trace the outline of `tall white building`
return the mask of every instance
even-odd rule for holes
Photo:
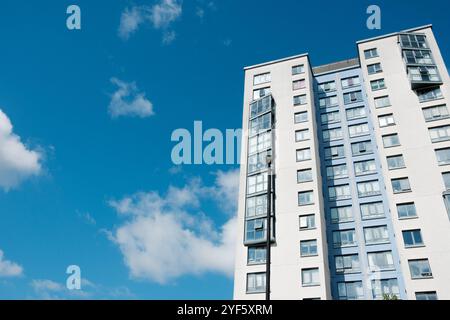
[[[270,283],[271,299],[381,299],[394,296],[401,299],[450,299],[450,190],[450,146],[450,117],[448,106],[450,79],[430,25],[357,42],[358,58],[313,68],[307,53],[245,68],[245,86],[240,184],[238,242],[236,254],[234,299],[264,299],[266,287],[266,252],[267,199],[270,193],[272,220],[271,236]],[[268,192],[266,155],[272,156],[273,188]]]

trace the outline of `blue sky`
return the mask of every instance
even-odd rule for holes
[[[450,27],[448,16],[449,3],[445,1],[331,1],[184,0],[88,1],[21,1],[3,0],[0,4],[0,35],[2,42],[0,60],[0,298],[19,299],[49,298],[142,299],[232,299],[232,237],[235,209],[231,204],[236,195],[237,166],[219,166],[193,165],[175,168],[170,157],[174,143],[170,141],[171,133],[178,128],[192,129],[194,120],[202,120],[204,128],[232,129],[242,127],[243,66],[309,51],[314,66],[355,57],[357,40],[431,23],[445,59],[449,61],[450,44],[446,41]],[[82,292],[70,292],[65,289],[66,267],[73,264],[80,266],[84,280]],[[70,32],[66,27],[66,8],[71,4],[80,5],[82,15],[82,30]],[[382,12],[382,30],[366,29],[366,9],[371,3],[380,5]]]

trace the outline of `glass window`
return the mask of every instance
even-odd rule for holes
[[[315,222],[315,215],[313,214],[309,215],[303,215],[299,217],[300,229],[301,230],[309,229],[313,229],[316,227]]]
[[[411,277],[413,279],[429,278],[432,277],[432,273],[430,265],[428,259],[417,259],[415,260],[408,260]]]
[[[387,148],[398,146],[400,145],[398,134],[388,134],[390,135],[386,135],[382,136],[383,142],[384,147]]]
[[[397,279],[384,279],[380,280],[372,280],[372,290],[373,298],[376,299],[383,299],[385,295],[400,297],[400,292]]]
[[[403,168],[405,168],[405,164],[404,159],[402,155],[397,155],[393,156],[388,156],[387,159],[388,169],[391,170]]]
[[[266,262],[266,247],[262,246],[263,247],[248,247],[248,264],[262,264]]]
[[[310,269],[302,269],[302,285],[305,286],[315,286],[320,284],[319,275],[319,269],[317,268],[312,268]]]
[[[334,129],[323,130],[322,134],[324,142],[325,141],[332,141],[342,139],[343,137],[342,129],[340,128],[332,128]]]
[[[328,188],[330,201],[331,200],[340,200],[347,199],[351,198],[350,188],[348,184],[344,185],[342,185],[330,187]]]
[[[403,238],[405,246],[405,247],[409,247],[420,246],[424,245],[420,229],[415,229],[417,230],[408,230],[402,231]]]
[[[349,88],[351,87],[360,85],[360,78],[357,76],[353,77],[346,78],[341,80],[341,84],[343,89]]]
[[[325,157],[327,160],[341,158],[345,157],[345,151],[343,145],[339,145],[337,146],[329,147],[325,148]]]
[[[293,101],[294,106],[303,105],[305,105],[307,103],[307,99],[306,94],[302,94],[304,95],[300,95],[294,96]]]
[[[253,100],[257,100],[266,96],[270,94],[271,92],[271,88],[269,87],[264,87],[266,88],[256,89],[253,92]]]
[[[346,110],[347,120],[351,120],[358,119],[366,117],[366,113],[364,105],[360,107],[352,108]]]
[[[426,122],[448,118],[449,117],[449,113],[446,105],[438,105],[440,106],[436,106],[425,108],[423,110],[424,117]]]
[[[344,103],[347,104],[353,103],[360,102],[363,100],[362,96],[362,92],[360,91],[354,91],[356,92],[345,93],[344,96]]]
[[[317,240],[304,240],[300,242],[300,251],[301,257],[314,256],[315,256],[318,254],[317,247]]]
[[[368,253],[368,261],[370,270],[374,271],[394,269],[395,268],[394,263],[393,256],[391,251],[384,251],[382,252],[376,252]]]
[[[376,48],[371,48],[373,49],[369,49],[364,51],[365,59],[370,59],[376,57],[378,57],[378,53]]]
[[[381,127],[385,127],[395,125],[395,122],[393,114],[388,114],[386,115],[382,115],[378,116],[379,126]]]
[[[402,46],[403,47],[416,48],[420,48],[424,49],[428,48],[426,41],[426,39],[424,35],[420,34],[408,33],[410,34],[401,34],[400,37],[400,42]]]
[[[319,101],[319,107],[321,108],[325,108],[335,106],[339,105],[338,104],[338,100],[337,96],[331,96],[329,97],[320,98]]]
[[[272,109],[271,108],[271,96],[266,96],[265,98],[261,99],[250,104],[250,117],[253,118],[258,115],[267,112]]]
[[[450,140],[450,125],[446,125],[444,126],[435,127],[433,128],[429,128],[429,132],[432,143],[439,142]]]
[[[247,275],[247,293],[264,293],[266,289],[266,274],[264,273],[250,273],[248,274]]]
[[[271,155],[271,150],[267,150],[260,153],[252,154],[254,155],[249,155],[248,160],[248,174],[251,174],[256,172],[267,168],[267,163],[266,159],[268,155]]]
[[[369,134],[369,127],[367,123],[362,123],[364,124],[361,124],[349,126],[349,131],[350,137],[356,137],[365,135]]]
[[[415,217],[417,217],[417,214],[415,205],[412,201],[412,203],[407,203],[397,204],[397,208],[398,216],[400,219]]]
[[[356,281],[352,282],[339,282],[338,285],[338,290],[339,300],[363,300],[364,298],[364,294],[363,290],[362,281]]]
[[[246,203],[246,216],[247,218],[251,218],[259,216],[267,216],[267,196],[268,195],[264,194],[259,196],[247,198]]]
[[[442,175],[445,187],[446,190],[450,190],[450,172],[444,172],[446,173],[442,173]]]
[[[295,113],[294,118],[295,123],[300,123],[309,121],[308,120],[308,114],[305,110],[305,112],[301,112]]]
[[[318,92],[320,93],[324,93],[337,90],[336,89],[336,85],[335,81],[329,81],[324,83],[318,84]]]
[[[299,206],[313,204],[314,199],[313,198],[313,191],[306,191],[304,192],[299,192],[298,195],[298,202]]]
[[[389,236],[387,226],[378,226],[374,227],[368,227],[364,228],[364,235],[367,246],[368,245],[383,243],[389,243]]]
[[[366,161],[355,162],[354,164],[355,172],[356,176],[371,174],[376,173],[377,171],[375,160],[364,160]]]
[[[352,229],[351,230],[347,230],[333,231],[333,246],[336,248],[344,247],[349,246],[355,246],[356,244],[356,236],[355,231],[356,230]]]
[[[293,90],[297,90],[306,88],[306,83],[305,79],[300,79],[302,80],[297,80],[293,81]]]
[[[370,82],[372,91],[380,90],[386,88],[385,82],[384,79],[378,79]]]
[[[435,100],[443,98],[442,92],[440,88],[438,87],[434,87],[436,88],[429,88],[421,90],[418,90],[417,92],[419,99],[420,102],[424,102],[428,101]]]
[[[267,113],[263,115],[253,119],[250,122],[250,128],[249,132],[250,136],[261,133],[263,131],[265,131],[271,129],[271,113]]]
[[[292,75],[294,75],[301,74],[305,72],[305,69],[303,64],[299,65],[297,65],[292,67]]]
[[[331,219],[332,223],[339,223],[350,222],[354,220],[353,216],[352,207],[350,206],[345,206],[343,207],[337,207],[331,208]]]
[[[380,108],[389,107],[391,105],[390,101],[389,96],[383,96],[374,99],[375,107],[376,108]]]
[[[411,81],[416,81],[433,82],[437,82],[441,81],[441,79],[438,73],[438,71],[436,67],[426,66],[421,66],[419,67],[408,67],[408,73]]]
[[[247,220],[245,223],[245,242],[261,242],[266,240],[266,233],[267,229],[266,224],[266,219],[262,218],[257,219]]]
[[[264,132],[262,133],[249,138],[249,154],[259,153],[260,152],[271,148],[271,132]]]
[[[393,192],[396,193],[408,192],[411,191],[410,183],[408,178],[396,178],[398,179],[393,179],[391,180],[392,184]]]
[[[250,195],[256,193],[262,192],[267,190],[267,177],[268,177],[267,173],[259,173],[259,174],[248,177],[247,182],[247,194]]]
[[[298,142],[302,141],[309,140],[309,130],[307,129],[302,129],[304,130],[300,130],[296,131],[295,136],[296,142]]]
[[[376,64],[371,64],[367,66],[368,71],[369,75],[370,75],[382,72],[381,63],[374,63]]]
[[[446,165],[450,164],[450,148],[446,148],[442,149],[435,150],[437,158],[439,166],[440,165]]]
[[[296,154],[297,162],[306,161],[311,159],[311,152],[310,148],[307,148],[303,149],[297,150]]]
[[[438,300],[437,294],[436,291],[432,291],[428,292],[417,292],[415,293],[416,297],[416,300]]]
[[[403,56],[407,64],[434,64],[431,54],[431,51],[425,50],[403,50]]]
[[[266,73],[265,73],[257,75],[254,76],[254,85],[257,85],[265,83],[271,82],[271,76],[270,72]]]
[[[359,258],[358,254],[351,254],[349,255],[343,255],[335,256],[335,261],[336,273],[351,273],[358,272],[360,271],[360,267]]]
[[[359,197],[363,197],[379,195],[381,194],[381,191],[380,186],[378,180],[373,180],[375,181],[366,181],[357,183],[358,195]]]
[[[374,202],[370,203],[365,203],[360,205],[362,219],[365,220],[383,218],[385,217],[385,212],[384,207],[382,202]]]
[[[361,155],[370,154],[373,152],[372,146],[372,142],[370,141],[365,141],[361,142],[353,143],[351,145],[352,151],[352,155],[355,156]]]
[[[327,174],[327,178],[330,179],[337,179],[349,177],[348,176],[347,164],[343,164],[341,165],[330,166],[326,168]]]
[[[339,111],[332,111],[334,112],[330,112],[322,114],[321,115],[321,120],[322,124],[328,124],[333,123],[340,122],[340,115]]]
[[[298,183],[302,183],[309,182],[313,180],[312,173],[312,169],[305,169],[301,170],[298,170],[297,173],[297,181]]]

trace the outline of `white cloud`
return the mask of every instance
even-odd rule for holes
[[[16,263],[4,259],[4,254],[2,250],[0,250],[0,277],[14,277],[21,276],[23,272],[23,268],[19,265]]]
[[[140,26],[147,23],[151,24],[154,29],[161,29],[165,30],[163,34],[163,43],[166,44],[171,43],[175,38],[175,32],[166,30],[182,15],[182,6],[181,1],[175,0],[162,0],[150,7],[145,5],[141,6],[134,6],[130,8],[126,8],[122,13],[119,27],[118,34],[123,40],[127,40],[130,36],[132,34],[138,30]]]
[[[4,112],[0,109],[0,187],[6,190],[6,191],[19,185],[26,178],[40,174],[42,169],[40,163],[42,156],[38,151],[29,150],[21,141],[20,137],[13,133],[13,127],[11,121]]]
[[[126,220],[108,236],[119,248],[132,277],[139,279],[144,279],[164,284],[185,275],[197,275],[209,272],[232,276],[234,264],[236,221],[235,215],[219,228],[215,227],[213,223],[201,210],[202,200],[216,200],[219,195],[225,199],[228,199],[236,211],[237,191],[231,186],[238,186],[234,180],[238,176],[235,171],[217,173],[215,186],[204,187],[199,179],[192,180],[182,188],[170,186],[166,194],[162,196],[156,192],[140,193],[122,199],[118,201],[111,201],[110,205]]]
[[[153,104],[146,98],[144,93],[140,92],[134,82],[128,83],[120,80],[112,77],[111,82],[119,88],[112,94],[108,110],[112,118],[116,118],[122,116],[134,116],[144,118],[154,115]]]

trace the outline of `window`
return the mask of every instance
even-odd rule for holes
[[[395,122],[393,114],[385,114],[387,115],[382,115],[378,116],[379,126],[381,127],[385,127],[395,125]]]
[[[369,49],[364,51],[365,59],[370,59],[376,57],[378,57],[378,53],[376,48],[371,48],[373,49]]]
[[[341,165],[330,166],[326,168],[327,176],[328,179],[337,179],[349,177],[348,176],[347,164],[343,164]]]
[[[249,138],[249,144],[248,151],[249,149],[249,154],[259,153],[260,152],[268,149],[271,148],[271,132],[265,132],[258,135]]]
[[[305,112],[301,112],[295,113],[294,118],[295,123],[300,123],[309,121],[308,120],[308,114],[305,110]]]
[[[304,192],[299,192],[298,195],[298,205],[300,206],[313,204],[314,199],[313,198],[313,191],[306,191]]]
[[[420,90],[417,91],[417,92],[419,99],[420,102],[425,102],[433,100],[435,100],[443,98],[442,92],[440,88],[439,87]]]
[[[294,106],[303,105],[305,105],[307,103],[306,94],[302,95],[300,95],[294,96],[293,101]]]
[[[400,193],[407,192],[411,191],[410,183],[408,178],[399,178],[395,179],[392,179],[391,181],[394,194],[395,193]]]
[[[300,79],[302,80],[297,80],[293,81],[293,90],[297,90],[306,88],[306,83],[305,79]]]
[[[253,92],[253,100],[257,100],[264,97],[265,96],[269,95],[271,92],[271,88],[269,87],[264,87],[266,88],[256,89]]]
[[[372,280],[372,290],[373,298],[376,299],[383,299],[385,294],[386,295],[395,295],[398,299],[400,296],[400,292],[397,279],[384,279],[380,280]]]
[[[411,81],[416,81],[433,82],[437,82],[441,81],[441,79],[439,75],[436,67],[426,66],[422,66],[418,67],[408,67],[408,73]]]
[[[264,247],[248,247],[248,259],[247,263],[250,265],[255,264],[262,264],[266,262],[266,247],[262,246]]]
[[[418,259],[414,260],[408,260],[411,277],[413,279],[419,279],[428,278],[432,277],[432,273],[430,265],[428,259]]]
[[[429,132],[432,143],[446,141],[450,140],[450,125],[444,125],[446,126],[442,126],[431,128],[429,128]]]
[[[375,227],[368,227],[364,228],[364,235],[366,243],[366,245],[378,244],[383,243],[389,243],[389,236],[387,226],[377,226]]]
[[[266,289],[266,274],[264,273],[250,273],[248,274],[247,275],[247,293],[264,293]]]
[[[309,130],[307,129],[302,129],[304,130],[299,130],[295,132],[295,136],[296,142],[305,141],[305,140],[309,140]]]
[[[292,75],[296,75],[301,74],[305,72],[305,69],[303,64],[299,65],[297,65],[292,67]]]
[[[266,219],[262,218],[258,219],[247,220],[245,223],[245,241],[246,243],[251,242],[258,242],[265,241],[266,239]]]
[[[391,105],[390,101],[389,96],[383,96],[374,99],[375,107],[376,108],[378,109],[379,108],[389,107]]]
[[[339,105],[338,104],[338,100],[337,96],[331,96],[329,97],[320,98],[319,101],[319,107],[322,108],[326,108]]]
[[[352,155],[355,156],[361,155],[370,154],[373,152],[372,149],[372,142],[370,141],[365,141],[361,142],[353,143],[351,145],[352,151]]]
[[[340,115],[339,111],[335,111],[333,112],[325,113],[321,115],[321,120],[322,124],[328,124],[333,123],[340,122]]]
[[[364,294],[363,290],[362,281],[356,281],[352,282],[339,282],[338,285],[338,290],[339,300],[360,300],[364,299]]]
[[[260,153],[254,154],[249,156],[248,159],[248,174],[251,174],[256,172],[267,168],[267,164],[266,160],[267,156],[271,154],[271,150],[267,150]]]
[[[397,204],[397,211],[399,219],[401,219],[417,217],[417,214],[415,205],[412,201],[412,203],[407,203]]]
[[[301,257],[315,256],[318,254],[317,251],[317,240],[303,240],[305,241],[300,241],[300,253]]]
[[[427,50],[403,50],[403,55],[405,60],[407,64],[434,64],[433,60],[431,56],[431,52]]]
[[[336,85],[335,81],[332,81],[328,82],[322,83],[318,85],[318,92],[320,93],[324,93],[337,90],[336,89]]]
[[[350,137],[356,137],[365,135],[369,134],[369,127],[367,123],[362,123],[364,124],[361,124],[349,126],[349,133]]]
[[[363,118],[367,115],[366,114],[365,107],[363,106],[360,107],[352,108],[346,110],[347,120],[353,120]]]
[[[354,91],[356,92],[345,93],[344,96],[344,103],[347,104],[353,103],[360,102],[363,100],[362,96],[362,92],[360,91]]]
[[[376,173],[377,171],[375,160],[367,160],[365,161],[355,162],[354,164],[355,172],[356,176],[358,176]]]
[[[369,75],[370,75],[382,72],[381,63],[374,63],[376,64],[371,64],[367,66],[368,71]]]
[[[320,284],[319,275],[319,269],[317,268],[312,268],[310,269],[302,269],[302,285],[305,286],[316,286]]]
[[[271,107],[271,98],[272,97],[268,96],[264,98],[254,102],[250,104],[250,117],[253,118],[258,115],[266,112],[270,111]]]
[[[311,159],[311,152],[310,148],[307,148],[303,149],[297,150],[296,154],[297,162],[306,161]]]
[[[266,216],[267,214],[267,195],[265,194],[259,196],[247,198],[246,203],[246,216],[247,218],[251,218],[259,216]]]
[[[331,219],[332,223],[339,223],[350,222],[354,220],[353,216],[352,207],[350,206],[345,206],[343,207],[339,207],[331,208]]]
[[[445,119],[449,117],[449,113],[447,108],[446,105],[438,105],[440,106],[435,106],[427,108],[422,109],[424,115],[425,121],[428,122],[436,120]]]
[[[393,170],[398,169],[405,168],[405,164],[404,159],[402,155],[396,155],[394,156],[388,156],[387,159],[388,168],[389,170]]]
[[[380,186],[378,180],[374,180],[376,181],[366,181],[357,183],[358,195],[360,197],[365,197],[379,195],[381,194],[381,191]]]
[[[340,128],[333,128],[335,129],[323,130],[322,134],[324,142],[325,141],[332,141],[342,139],[342,129]]]
[[[386,87],[384,79],[378,79],[370,82],[372,91],[376,91],[378,90],[385,89]]]
[[[336,273],[352,273],[359,272],[360,270],[360,266],[358,254],[353,254],[349,255],[345,255],[335,256],[335,261]]]
[[[309,182],[313,180],[312,175],[312,169],[304,169],[302,170],[298,170],[297,173],[297,181],[298,183],[302,183]]]
[[[361,215],[363,220],[376,219],[385,217],[385,212],[384,207],[382,202],[374,202],[370,203],[365,203],[360,205]]]
[[[353,77],[346,78],[341,80],[341,84],[343,89],[346,89],[351,87],[360,85],[360,78],[357,76]]]
[[[328,188],[330,201],[331,200],[340,200],[347,199],[351,198],[350,188],[348,184],[344,185],[330,187]]]
[[[440,165],[446,165],[450,164],[450,148],[446,148],[442,149],[435,150],[437,158],[439,166]]]
[[[336,159],[345,157],[345,153],[344,146],[342,145],[337,146],[329,147],[325,148],[325,156],[326,160]]]
[[[344,247],[349,246],[355,246],[356,244],[356,236],[355,231],[356,230],[353,229],[349,230],[333,231],[333,246],[336,248]]]
[[[421,232],[420,228],[415,230],[408,230],[402,231],[403,238],[405,246],[406,247],[410,247],[423,246],[424,244],[421,233]]]
[[[425,36],[421,34],[417,34],[411,33],[409,34],[404,34],[400,35],[400,42],[402,46],[402,47],[413,48],[417,48],[424,49],[428,48]]]
[[[271,82],[271,76],[270,72],[266,73],[265,73],[257,75],[254,76],[254,85],[257,85],[265,83]]]
[[[391,251],[385,251],[381,252],[376,252],[368,253],[368,262],[370,270],[374,271],[383,270],[388,270],[393,269],[395,268],[392,253]]]
[[[417,292],[415,293],[416,297],[416,300],[438,300],[437,294],[435,291],[432,291],[428,292]]]
[[[383,142],[384,147],[387,148],[395,147],[400,145],[398,134],[388,134],[390,135],[386,135],[382,136]]]
[[[445,187],[446,190],[450,190],[450,172],[444,172],[446,173],[442,173],[442,175]]]
[[[300,229],[300,230],[313,229],[316,227],[315,222],[315,215],[313,214],[309,215],[303,215],[299,217]]]
[[[252,136],[256,134],[258,134],[264,131],[271,129],[271,115],[272,114],[268,113],[251,120],[250,122],[250,126],[249,135]]]
[[[247,188],[247,194],[250,195],[256,193],[262,192],[267,190],[267,173],[262,173],[248,177]]]

